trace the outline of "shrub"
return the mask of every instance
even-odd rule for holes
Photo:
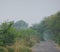
[[[14,52],[14,49],[12,48],[8,48],[8,52]]]
[[[4,49],[2,48],[0,48],[0,52],[4,52]]]
[[[32,52],[32,50],[28,48],[24,47],[22,48],[20,48],[19,52]]]

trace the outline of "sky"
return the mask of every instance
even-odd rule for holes
[[[42,21],[40,20],[42,20],[46,17],[51,15],[59,11],[60,11],[60,0],[0,0],[0,23],[7,21],[15,21],[15,22],[19,20],[23,20],[27,22],[27,24],[28,22],[30,26],[31,25],[37,23]]]

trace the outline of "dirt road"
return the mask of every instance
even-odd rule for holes
[[[52,41],[42,41],[44,42],[39,42],[41,43],[37,44],[33,47],[32,48],[32,52],[60,52],[60,49],[59,51],[56,47],[56,44]]]

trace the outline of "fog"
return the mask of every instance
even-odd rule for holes
[[[30,24],[28,25],[32,25],[32,24],[40,22],[41,20],[47,16],[51,16],[50,15],[55,13],[59,11],[60,11],[60,0],[0,0],[0,23],[6,21],[12,21],[13,20],[14,21],[23,20],[27,22],[28,23]]]

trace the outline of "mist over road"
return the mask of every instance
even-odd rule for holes
[[[33,47],[32,48],[32,52],[60,52],[60,49],[59,51],[56,47],[56,44],[52,41],[45,41],[41,42],[37,44]]]

